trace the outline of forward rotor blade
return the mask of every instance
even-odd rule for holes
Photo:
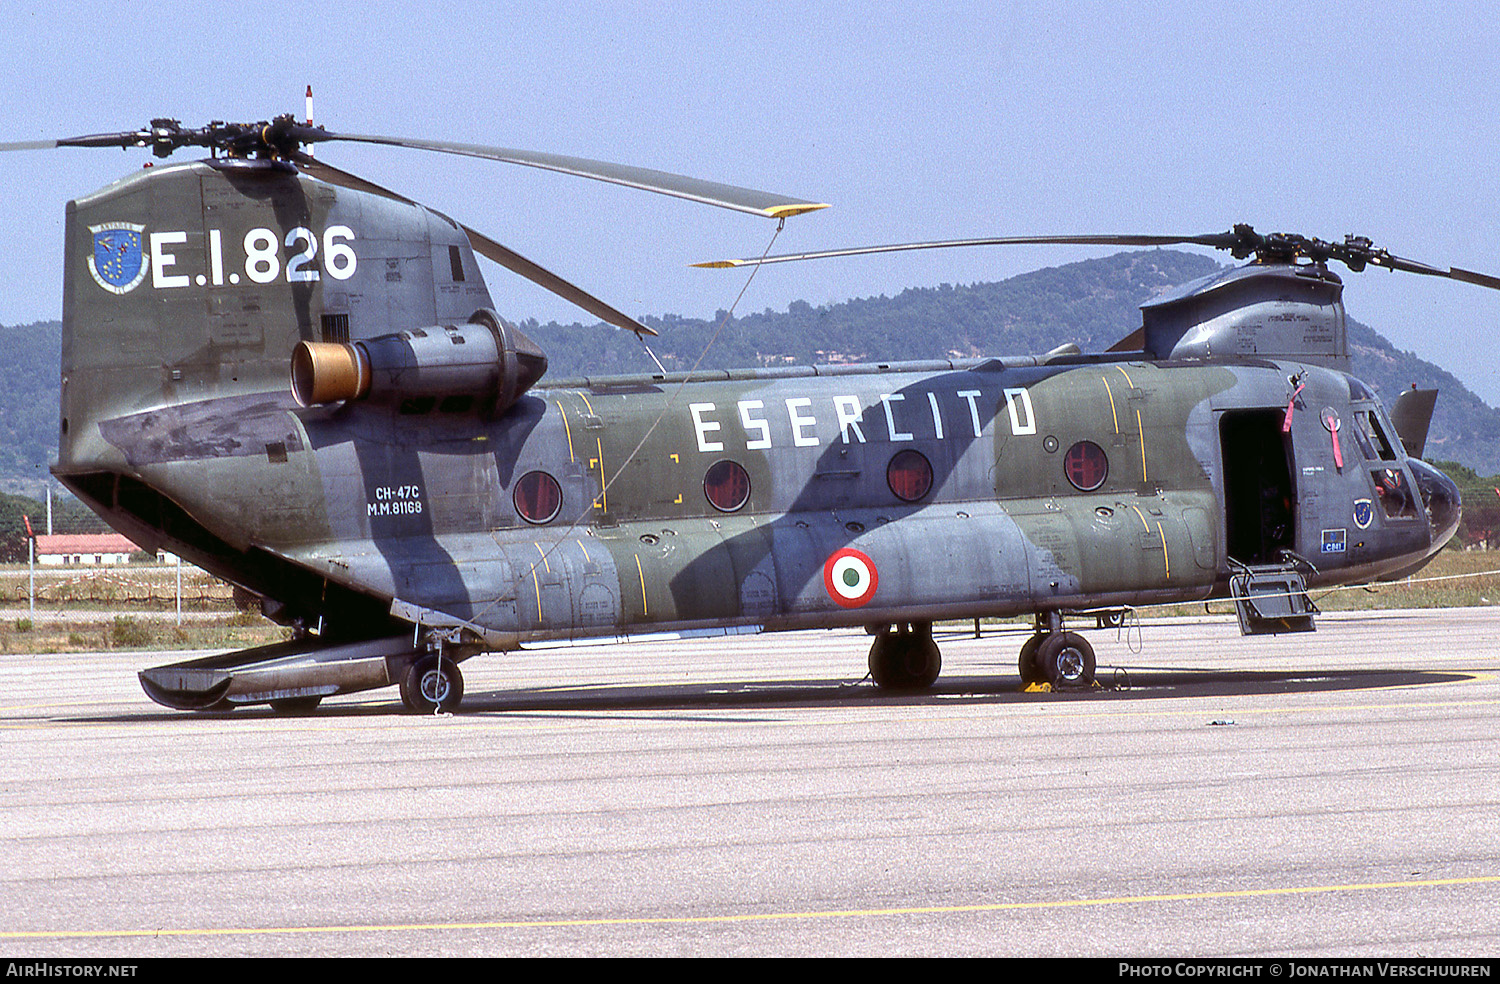
[[[725,268],[889,252],[958,247],[1008,245],[1056,245],[1065,244],[1088,245],[1151,246],[1194,244],[1228,249],[1238,241],[1231,232],[1196,236],[1099,235],[1019,237],[1004,237],[895,244],[772,256],[696,263],[692,266],[707,268]]]
[[[1004,237],[897,244],[707,262],[692,265],[705,268],[725,268],[914,250],[974,246],[1014,245],[1059,245],[1064,244],[1126,246],[1200,245],[1229,251],[1239,259],[1255,254],[1264,262],[1290,263],[1299,258],[1321,263],[1336,259],[1357,272],[1369,265],[1456,280],[1500,291],[1500,277],[1457,268],[1445,269],[1396,256],[1372,246],[1368,239],[1349,237],[1342,243],[1328,243],[1294,234],[1259,234],[1247,225],[1239,225],[1227,232],[1193,236],[1103,235]]]
[[[1371,264],[1395,270],[1451,279],[1493,289],[1500,290],[1500,278],[1472,271],[1455,268],[1444,269],[1386,254],[1370,259]]]
[[[580,288],[484,235],[465,225],[460,224],[474,250],[505,268],[526,278],[576,305],[609,324],[630,330],[640,335],[657,335],[656,331],[633,319]],[[365,179],[322,162],[300,151],[294,159],[304,172],[327,182],[354,190],[372,193],[410,204],[415,202]]]
[[[1493,289],[1500,290],[1500,278],[1459,268],[1450,268],[1447,275],[1453,279]]]
[[[363,134],[309,132],[298,134],[309,142],[342,141],[378,144],[474,157],[532,167],[593,179],[767,217],[782,218],[829,207],[822,204],[655,170],[582,158],[489,146]]]

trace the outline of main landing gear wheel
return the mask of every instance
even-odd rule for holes
[[[1075,632],[1052,632],[1044,637],[1036,651],[1036,667],[1043,677],[1055,690],[1068,689],[1084,689],[1092,686],[1095,678],[1095,654],[1085,638]]]
[[[431,713],[436,709],[451,711],[457,708],[463,696],[463,680],[457,664],[452,658],[445,658],[429,655],[419,659],[410,665],[400,680],[400,692],[402,700],[408,710],[419,713]]]
[[[931,623],[916,623],[909,627],[903,625],[893,632],[888,628],[877,633],[869,654],[869,668],[872,679],[882,690],[905,691],[920,690],[930,688],[940,674],[941,660],[939,648],[931,637]]]

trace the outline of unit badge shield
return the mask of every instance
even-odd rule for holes
[[[89,257],[89,270],[96,282],[106,290],[119,295],[127,293],[140,284],[147,274],[149,264],[142,248],[144,226],[125,222],[112,222],[88,227],[93,236],[92,252]]]

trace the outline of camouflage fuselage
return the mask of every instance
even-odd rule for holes
[[[732,371],[543,383],[498,413],[469,401],[358,402],[300,408],[287,390],[288,361],[298,340],[361,339],[463,319],[492,304],[462,230],[423,207],[329,186],[281,167],[215,161],[132,177],[70,206],[59,477],[143,545],[164,545],[284,606],[286,617],[328,622],[344,637],[387,632],[395,622],[464,623],[499,648],[541,639],[714,627],[868,625],[1200,599],[1222,589],[1231,565],[1290,549],[1317,562],[1316,583],[1371,577],[1418,562],[1445,539],[1413,501],[1414,473],[1366,387],[1331,369],[1268,361],[1151,363],[1105,356]]]
[[[1374,500],[1376,471],[1402,462],[1368,461],[1349,433],[1326,430],[1318,411],[1379,413],[1374,404],[1352,402],[1349,377],[1327,370],[1272,364],[1162,366],[1135,362],[1025,367],[995,362],[968,367],[898,366],[735,374],[686,383],[674,377],[599,380],[537,388],[498,419],[363,405],[300,409],[280,392],[158,411],[106,423],[105,430],[143,482],[161,491],[227,542],[273,553],[326,579],[404,607],[473,623],[497,642],[711,626],[869,624],[1199,599],[1227,577],[1222,415],[1255,409],[1284,420],[1289,375],[1305,373],[1291,424],[1296,551],[1317,561],[1323,580],[1345,580],[1403,566],[1430,547],[1425,515],[1356,514],[1357,500]],[[557,491],[530,505],[521,481],[536,472],[555,479]],[[172,435],[217,434],[212,446],[174,446]],[[714,482],[723,461],[739,465],[743,476]],[[857,551],[855,571],[834,568],[846,551]],[[1342,469],[1333,462],[1334,437],[1341,439]],[[1103,453],[1072,452],[1084,441]]]

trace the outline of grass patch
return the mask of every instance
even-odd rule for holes
[[[118,648],[129,649],[150,648],[164,650],[237,650],[285,641],[291,637],[291,630],[258,616],[253,624],[232,624],[230,615],[211,621],[196,620],[178,625],[172,620],[124,616],[119,620],[79,612],[64,620],[37,620],[31,629],[24,633],[15,632],[9,623],[0,623],[0,653],[53,653],[106,651]]]
[[[1500,551],[1475,551],[1445,550],[1439,553],[1430,564],[1409,578],[1364,587],[1314,591],[1311,596],[1323,611],[1486,606],[1500,604],[1500,574],[1490,573],[1500,568]]]

